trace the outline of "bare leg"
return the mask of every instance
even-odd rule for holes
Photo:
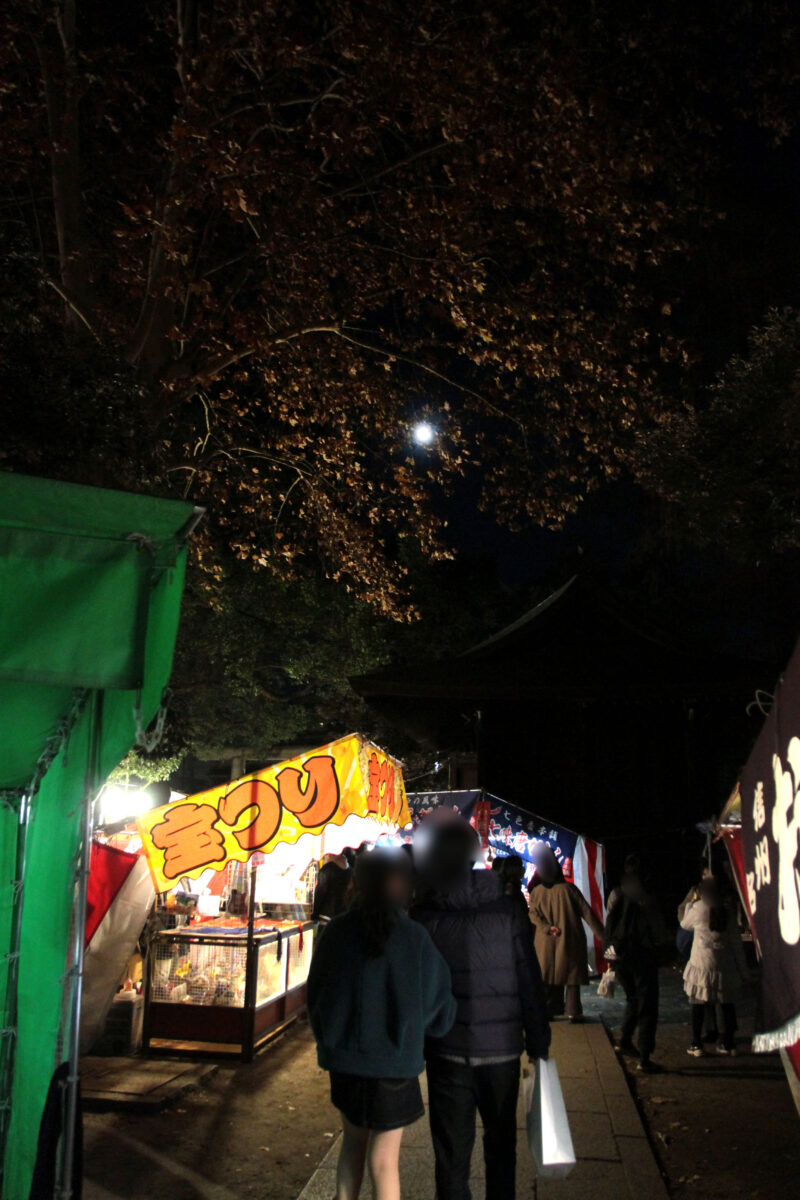
[[[571,1021],[576,1021],[581,1019],[583,1015],[582,1003],[579,985],[568,985],[566,987],[566,1014]]]
[[[400,1200],[399,1157],[400,1147],[403,1134],[403,1128],[371,1133],[367,1154],[367,1161],[375,1200]]]
[[[349,1122],[344,1115],[340,1113],[343,1127],[343,1138],[337,1168],[337,1181],[336,1200],[358,1200],[362,1182],[370,1133],[368,1129],[358,1127]]]

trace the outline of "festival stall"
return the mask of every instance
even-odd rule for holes
[[[180,880],[212,893],[210,880],[245,863],[249,864],[246,913],[202,918],[191,926],[158,932],[151,949],[146,977],[144,1032],[145,1049],[178,1052],[238,1053],[246,1060],[303,1008],[315,928],[306,911],[288,913],[293,892],[286,892],[286,876],[295,881],[325,855],[396,830],[410,822],[400,763],[356,734],[324,747],[201,794],[182,799],[139,817],[138,828],[157,893],[170,892]],[[258,906],[268,906],[268,915],[259,916]]]
[[[525,882],[529,883],[535,871],[534,854],[537,845],[546,844],[552,849],[561,867],[566,880],[575,884],[601,920],[605,921],[605,894],[604,885],[605,851],[603,846],[564,827],[525,811],[482,790],[409,793],[409,807],[415,823],[428,813],[440,807],[450,807],[464,815],[476,829],[484,845],[497,855],[517,855],[525,865]],[[586,926],[588,964],[593,972],[604,969],[602,947]]]
[[[47,1194],[67,1198],[80,1192],[73,1156],[78,1128],[78,1022],[81,1005],[92,814],[95,797],[105,778],[144,732],[161,705],[170,673],[187,557],[186,541],[202,512],[191,504],[0,473],[0,877],[0,1191],[4,1200]],[[63,1135],[59,1141],[59,1114],[63,1114]]]
[[[737,785],[718,822],[719,831],[727,848],[762,967],[759,1024],[752,1046],[757,1053],[779,1049],[799,1111],[800,1107],[800,872],[796,866],[800,849],[800,642],[778,685],[761,732]]]

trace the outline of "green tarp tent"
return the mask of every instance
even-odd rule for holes
[[[28,1200],[44,1103],[55,1067],[68,1059],[75,1017],[76,971],[70,972],[71,927],[89,799],[134,743],[138,725],[145,727],[159,708],[170,673],[186,562],[185,538],[200,512],[188,504],[0,473],[0,1020],[0,1165],[2,1169],[2,1200]]]

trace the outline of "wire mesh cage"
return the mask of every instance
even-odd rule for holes
[[[204,939],[198,940],[162,936],[157,938],[152,948],[151,977],[151,1001],[232,1007],[241,1007],[244,1003],[246,975],[246,945],[241,942]]]
[[[287,961],[285,943],[283,939],[278,939],[259,944],[258,953],[258,970],[256,992],[256,1004],[260,1005],[281,994],[285,991],[286,967]]]
[[[287,941],[287,991],[306,982],[310,966],[313,943],[313,931],[309,930],[303,934],[299,933],[292,935]]]

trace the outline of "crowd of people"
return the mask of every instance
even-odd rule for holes
[[[515,1192],[517,1120],[521,1055],[525,1050],[532,1064],[548,1056],[551,1020],[563,1014],[573,1023],[583,1020],[579,988],[588,981],[586,925],[601,942],[627,1000],[618,1051],[636,1056],[640,1071],[659,1070],[652,1060],[658,1019],[659,965],[669,936],[639,859],[628,857],[620,884],[609,896],[605,925],[573,884],[565,880],[554,853],[542,844],[526,904],[523,894],[523,863],[513,856],[495,859],[492,871],[474,870],[481,844],[469,823],[452,813],[421,822],[412,846],[363,848],[329,861],[321,870],[314,910],[322,926],[308,980],[308,1009],[321,1067],[330,1072],[331,1099],[341,1116],[343,1135],[337,1173],[337,1200],[355,1200],[368,1170],[376,1200],[400,1200],[399,1156],[403,1130],[425,1113],[418,1077],[426,1070],[437,1200],[470,1200],[469,1179],[478,1113],[482,1121],[487,1198],[513,1200]],[[693,939],[684,978],[692,1025],[691,1054],[703,1053],[703,1021],[717,1038],[716,1005],[722,1013],[721,1051],[734,1053],[736,988],[745,971],[734,908],[718,882],[710,876],[688,895],[679,912],[682,929]]]
[[[526,907],[517,886],[515,896],[500,871],[473,871],[481,850],[478,838],[468,822],[455,818],[425,823],[417,833],[412,856],[406,847],[372,849],[356,855],[350,867],[332,864],[318,908],[325,925],[312,961],[308,984],[308,1011],[321,1066],[330,1072],[331,1100],[341,1113],[343,1136],[337,1172],[337,1200],[356,1200],[365,1170],[369,1171],[376,1200],[396,1200],[400,1196],[399,1155],[403,1129],[424,1114],[419,1078],[423,1068],[427,1075],[430,1125],[435,1155],[435,1187],[439,1200],[465,1200],[469,1195],[469,1174],[478,1112],[483,1123],[487,1194],[500,1200],[514,1200],[516,1167],[516,1119],[522,1051],[533,1061],[547,1057],[550,1037],[546,998]],[[350,907],[333,917],[329,900],[337,888]]]

